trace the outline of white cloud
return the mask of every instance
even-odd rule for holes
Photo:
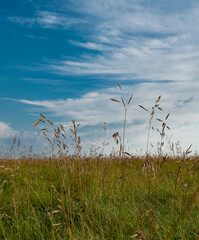
[[[0,137],[1,139],[8,138],[17,134],[18,132],[12,129],[9,124],[4,122],[0,122]]]
[[[83,42],[71,41],[71,44],[80,46],[85,49],[96,50],[100,52],[93,54],[85,51],[85,53],[72,60],[67,57],[63,60],[50,60],[41,66],[45,69],[53,71],[58,74],[71,75],[97,75],[106,74],[112,78],[112,75],[119,78],[122,74],[127,79],[148,79],[153,81],[160,80],[178,80],[197,81],[199,76],[199,47],[198,42],[199,32],[197,24],[199,15],[199,5],[191,3],[189,7],[182,1],[180,10],[174,7],[175,11],[163,11],[155,5],[146,5],[146,1],[92,1],[92,3],[85,1],[76,1],[72,3],[74,11],[81,13],[82,19],[86,19],[89,23],[86,29],[82,27],[82,36],[86,40]]]
[[[198,3],[194,1],[189,1],[188,5],[186,1],[175,1],[175,2],[167,0],[167,5],[164,1],[159,2],[142,0],[135,1],[127,0],[120,0],[116,1],[112,0],[108,1],[104,0],[99,1],[93,0],[92,3],[89,1],[84,1],[78,0],[76,1],[70,1],[64,4],[62,1],[62,9],[67,11],[69,7],[69,9],[96,21],[90,21],[90,26],[94,26],[95,33],[100,30],[101,31],[97,33],[102,33],[110,36],[115,34],[134,33],[138,32],[143,33],[174,33],[179,32],[190,31],[189,25],[192,24],[196,27],[195,19],[197,18],[198,14]],[[184,25],[185,21],[188,24]]]
[[[119,75],[126,75],[126,78],[135,79],[165,80],[197,80],[199,75],[199,71],[197,67],[199,63],[199,46],[193,46],[187,47],[186,43],[187,39],[181,35],[177,37],[168,37],[164,39],[154,39],[146,38],[142,40],[138,38],[131,40],[119,47],[109,47],[93,44],[93,48],[103,51],[103,52],[94,56],[90,55],[84,56],[75,61],[67,60],[57,61],[53,61],[47,65],[47,69],[54,71],[59,74],[74,75],[98,75],[102,74]],[[81,46],[89,48],[90,45],[82,43]]]
[[[112,75],[119,77],[122,75],[128,79],[172,80],[181,80],[196,81],[199,76],[199,47],[198,43],[199,31],[198,27],[199,9],[199,4],[194,1],[180,1],[152,2],[138,0],[134,1],[127,0],[111,1],[84,1],[76,0],[78,1],[56,2],[54,12],[50,11],[37,11],[35,15],[31,18],[19,17],[8,17],[10,21],[31,26],[38,24],[44,28],[55,28],[59,27],[67,29],[72,26],[74,31],[81,29],[81,39],[85,39],[85,41],[69,41],[74,45],[84,48],[85,53],[70,60],[67,55],[64,60],[50,60],[44,64],[40,64],[39,70],[43,69],[52,71],[58,74],[71,75],[95,75],[108,74],[112,79]],[[100,52],[94,54],[87,51],[88,50],[97,50]],[[85,23],[80,27],[78,24]],[[60,12],[55,12],[57,8]]]
[[[83,48],[84,48],[92,50],[104,51],[105,50],[111,50],[111,48],[102,44],[98,44],[93,42],[86,42],[84,43],[75,41],[71,41],[70,40],[71,44],[82,47]]]
[[[65,14],[55,12],[43,11],[37,11],[34,17],[24,17],[20,16],[8,17],[8,20],[12,22],[17,23],[21,25],[29,25],[27,26],[32,27],[36,24],[43,28],[55,28],[60,27],[66,29],[70,28],[73,25],[82,22],[81,20],[74,18]]]
[[[137,106],[140,104],[150,109],[159,95],[163,95],[160,103],[164,111],[162,112],[158,112],[157,117],[165,118],[168,113],[171,113],[168,123],[171,129],[170,133],[168,134],[173,135],[172,139],[174,142],[181,141],[184,148],[192,142],[195,150],[199,139],[197,133],[199,130],[199,114],[198,105],[199,97],[198,93],[199,89],[199,83],[194,83],[194,89],[192,83],[194,82],[179,81],[175,82],[170,82],[158,83],[152,82],[145,82],[135,85],[129,85],[124,87],[124,97],[127,101],[132,92],[134,95],[132,105],[129,109],[127,115],[127,136],[130,145],[133,144],[135,148],[145,148],[146,137],[147,133],[147,126],[149,118],[148,114]],[[19,100],[12,100],[28,105],[32,106],[31,112],[36,112],[40,111],[50,118],[53,116],[63,120],[66,127],[70,125],[70,121],[74,119],[81,124],[82,127],[85,127],[85,134],[89,137],[91,133],[94,142],[98,140],[98,135],[93,132],[92,128],[96,125],[97,129],[106,121],[110,126],[113,132],[109,134],[109,139],[111,142],[111,134],[119,130],[122,134],[123,118],[124,117],[122,104],[117,103],[110,101],[110,97],[120,99],[119,88],[109,88],[96,92],[91,92],[84,95],[79,98],[73,99],[69,99],[41,101]],[[159,141],[159,136],[154,133],[153,142]],[[157,121],[155,125],[161,127]],[[115,125],[117,129],[113,129]]]

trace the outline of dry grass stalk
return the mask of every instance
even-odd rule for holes
[[[70,129],[71,133],[73,134],[70,136],[74,143],[73,146],[74,144],[75,150],[75,156],[77,156],[79,158],[81,155],[81,149],[82,149],[80,136],[77,135],[77,131],[79,126],[81,125],[79,124],[76,125],[75,120],[72,120],[72,127]]]
[[[149,149],[149,145],[150,137],[151,129],[153,130],[154,128],[152,126],[152,122],[155,115],[156,110],[159,109],[161,111],[163,111],[162,108],[160,108],[159,104],[161,97],[160,95],[157,100],[156,100],[154,105],[151,109],[151,112],[146,108],[141,105],[139,105],[139,107],[146,111],[150,114],[149,120],[148,131],[147,137],[146,152],[146,159],[145,166],[148,168],[150,164],[149,160],[148,162]],[[159,120],[161,121],[160,118]]]
[[[119,132],[117,132],[112,135],[112,136],[114,139],[117,145],[118,143],[119,145],[119,157],[123,156],[122,155],[123,148],[121,136],[120,137]]]
[[[54,131],[54,137],[51,139],[49,135],[46,133],[49,133],[49,128],[41,128],[40,130],[43,134],[46,140],[51,144],[52,154],[52,158],[54,158],[55,145],[58,146],[58,150],[57,154],[60,155],[61,159],[64,157],[62,156],[67,154],[63,152],[68,148],[66,144],[62,141],[61,142],[61,138],[62,136],[65,140],[66,138],[64,134],[65,132],[64,126],[60,124],[60,128],[59,126],[55,127],[54,123],[51,121],[46,117],[42,114],[39,115],[44,119],[39,119],[33,124],[33,128],[41,123],[48,123],[53,127]],[[62,132],[60,131],[62,130]],[[60,129],[61,127],[61,130]]]
[[[170,114],[171,113],[167,114],[164,120],[162,120],[158,118],[156,120],[160,122],[161,122],[161,132],[158,128],[157,130],[160,135],[161,139],[159,143],[158,142],[159,147],[158,148],[158,152],[159,158],[160,158],[164,157],[162,155],[162,148],[164,145],[164,138],[166,134],[165,135],[165,131],[166,129],[170,130],[170,128],[167,123],[167,121],[170,115]]]
[[[124,157],[125,147],[125,141],[126,125],[126,118],[128,107],[130,104],[132,100],[133,96],[133,93],[128,100],[126,104],[122,96],[121,97],[121,101],[119,101],[119,100],[111,98],[112,101],[120,103],[121,102],[122,102],[122,104],[124,108],[124,117],[123,132],[123,137],[122,152],[122,157]],[[120,84],[119,83],[118,81],[117,84],[119,87],[121,91],[121,94],[123,90]]]

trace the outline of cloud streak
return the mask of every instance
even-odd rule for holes
[[[197,21],[199,14],[199,4],[192,1],[188,3],[184,1],[174,3],[170,1],[159,4],[150,4],[145,1],[132,1],[128,0],[122,1],[91,1],[68,1],[67,4],[62,1],[59,3],[55,1],[55,11],[37,11],[33,17],[22,17],[20,16],[8,17],[8,20],[17,23],[31,27],[38,25],[43,28],[55,29],[60,27],[64,30],[71,28],[75,31],[79,31],[81,24],[81,41],[68,40],[70,44],[80,47],[84,50],[82,54],[78,56],[66,56],[63,55],[61,59],[50,59],[36,67],[40,70],[50,71],[57,74],[82,76],[87,75],[95,76],[105,74],[111,79],[113,75],[119,77],[122,75],[129,79],[142,79],[154,81],[165,80],[170,80],[175,81],[179,80],[196,81],[199,76],[199,48],[198,41],[199,33]],[[168,6],[172,3],[172,9]],[[166,10],[162,10],[164,6]]]
[[[99,3],[95,1],[91,4],[87,0],[84,3],[77,1],[74,6],[75,11],[80,12],[85,15],[84,19],[89,19],[88,29],[83,31],[84,42],[71,41],[71,44],[81,47],[85,49],[85,53],[72,60],[66,56],[65,59],[59,60],[50,60],[41,66],[45,69],[58,74],[69,75],[94,75],[107,74],[107,79],[113,75],[119,76],[125,74],[127,79],[143,79],[155,81],[160,80],[179,80],[196,81],[199,76],[199,71],[197,66],[199,65],[199,48],[198,41],[199,31],[197,25],[197,20],[199,16],[199,6],[190,4],[189,8],[183,8],[179,11],[169,12],[162,13],[155,5],[145,7],[142,1],[130,1],[118,2],[112,1]],[[95,51],[88,54],[86,50]]]
[[[41,27],[42,28],[47,28],[52,29],[59,28],[68,29],[73,25],[78,24],[82,22],[82,20],[75,18],[72,17],[66,14],[56,12],[42,11],[37,11],[33,17],[11,16],[7,18],[9,21],[20,24],[21,26],[25,25],[29,27],[33,27],[37,25]]]

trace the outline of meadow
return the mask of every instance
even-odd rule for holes
[[[146,172],[142,167],[144,160],[137,158],[122,159],[118,158],[83,158],[77,162],[75,158],[56,159],[32,159],[10,160],[1,160],[0,165],[1,169],[0,174],[0,189],[1,193],[0,202],[0,239],[117,239],[198,239],[199,233],[198,195],[199,171],[198,158],[189,160],[180,165],[181,159],[168,159],[165,163],[157,159],[151,160],[156,171]]]
[[[133,98],[132,94],[126,103],[123,99],[112,99],[113,102],[120,103],[124,105],[124,124],[122,137],[117,131],[112,135],[119,147],[119,151],[106,155],[94,153],[87,156],[82,154],[81,140],[78,134],[78,125],[73,121],[70,131],[74,147],[74,154],[67,154],[68,146],[64,143],[65,131],[63,125],[55,126],[53,122],[43,115],[34,123],[33,127],[43,126],[40,129],[49,144],[50,152],[49,156],[29,155],[18,157],[18,149],[21,143],[15,139],[10,149],[10,154],[1,157],[0,166],[0,239],[21,239],[28,239],[35,240],[43,239],[96,240],[113,240],[140,239],[149,240],[174,239],[195,240],[199,239],[199,207],[198,203],[199,189],[199,157],[191,154],[191,144],[186,151],[175,155],[174,146],[171,146],[171,154],[163,154],[165,131],[169,128],[167,121],[169,114],[163,119],[155,119],[155,111],[163,111],[159,104],[161,96],[158,97],[151,111],[140,105],[143,110],[149,113],[149,121],[147,139],[146,154],[142,156],[136,156],[126,151],[124,146],[125,140],[127,110]],[[150,134],[153,129],[153,120],[161,122],[160,137],[157,153],[153,155],[149,153]],[[122,87],[118,84],[122,92]]]

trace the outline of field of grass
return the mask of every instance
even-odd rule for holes
[[[16,160],[6,159],[0,161],[0,239],[29,239],[33,240],[46,239],[100,240],[105,239],[115,240],[128,239],[180,239],[195,240],[199,239],[199,207],[198,203],[199,183],[199,162],[197,157],[184,161],[180,158],[172,158],[165,161],[155,158],[150,159],[150,167],[143,168],[144,159],[131,157],[127,158],[118,158],[114,157],[104,158],[87,158],[64,157],[57,159],[20,159]]]
[[[89,157],[83,156],[82,151],[81,139],[78,135],[78,125],[73,119],[70,131],[75,153],[69,155],[68,147],[64,141],[66,139],[64,126],[60,124],[57,126],[42,114],[38,120],[34,123],[32,127],[41,126],[40,130],[49,144],[49,153],[44,157],[37,155],[31,157],[31,147],[29,156],[24,156],[23,149],[19,154],[20,141],[15,138],[8,154],[1,158],[0,163],[0,239],[15,240],[23,240],[27,239],[34,240],[60,240],[64,239],[75,240],[121,240],[132,239],[155,240],[199,240],[199,157],[195,155],[190,156],[191,144],[185,152],[180,151],[178,144],[170,144],[171,154],[163,154],[166,131],[170,129],[167,123],[170,113],[164,119],[156,118],[156,111],[164,111],[160,106],[160,95],[151,110],[139,105],[149,115],[146,151],[144,156],[136,157],[126,151],[125,140],[127,111],[132,101],[133,95],[125,101],[122,95],[120,100],[116,99],[110,99],[114,102],[122,104],[124,112],[123,134],[116,132],[112,135],[119,149],[106,155],[91,151]],[[150,133],[156,129],[160,137],[157,147],[156,156],[149,156]],[[161,125],[161,129],[154,128],[153,123],[157,120]],[[101,146],[103,150],[107,143],[105,139]],[[123,89],[117,82],[122,94]],[[106,122],[103,128],[106,134]]]

